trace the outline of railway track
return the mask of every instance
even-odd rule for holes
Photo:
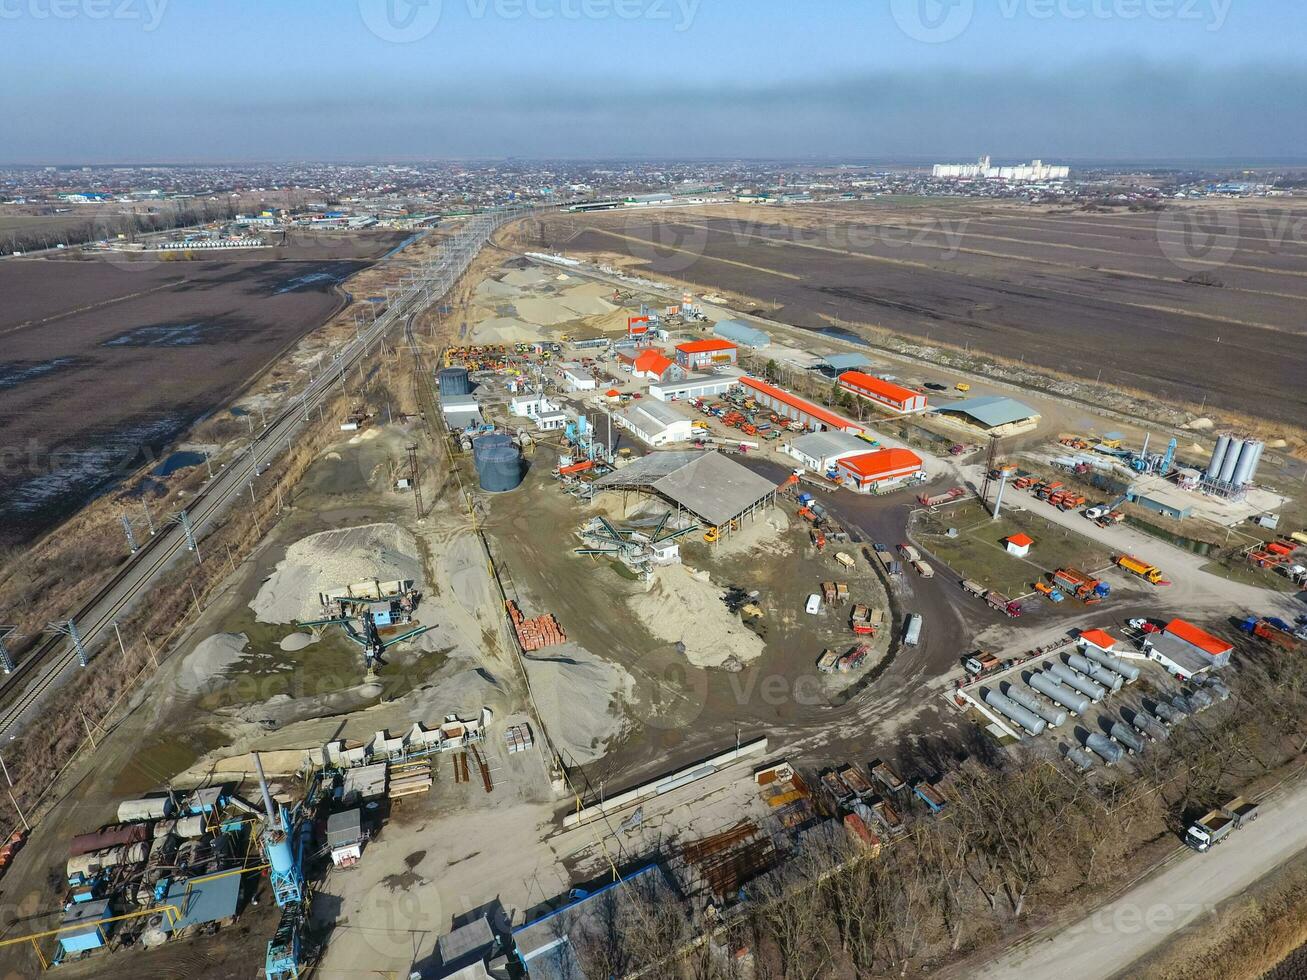
[[[410,333],[412,317],[449,291],[494,230],[515,214],[508,213],[477,217],[450,239],[417,277],[402,283],[394,299],[389,299],[383,313],[338,352],[330,368],[315,379],[277,415],[231,464],[191,498],[185,512],[202,551],[202,532],[233,500],[251,488],[270,456],[287,447],[336,383],[343,386],[345,377],[397,323]],[[90,650],[109,631],[120,614],[133,604],[180,552],[188,550],[187,536],[180,525],[170,522],[144,544],[93,597],[72,615],[85,649]],[[57,686],[79,658],[76,649],[62,636],[53,636],[25,655],[0,686],[0,736],[14,734],[23,717]]]

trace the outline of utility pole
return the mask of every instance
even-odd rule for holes
[[[130,554],[135,555],[139,549],[137,544],[129,518],[125,514],[121,516],[121,522],[129,548]]]
[[[78,655],[79,665],[84,669],[88,664],[88,655],[74,620],[70,619],[65,622],[47,624],[45,631],[69,637]]]
[[[416,518],[421,519],[423,515],[423,506],[417,457],[418,446],[410,444],[407,449],[411,485],[414,495]]]
[[[7,646],[6,642],[7,638],[17,632],[16,626],[8,625],[0,625],[0,664],[3,668],[3,672],[7,675],[11,673],[15,666],[12,655]]]

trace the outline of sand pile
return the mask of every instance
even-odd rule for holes
[[[540,335],[540,327],[512,317],[492,317],[475,325],[472,330],[472,336],[476,342],[488,344],[510,344],[538,339]]]
[[[521,318],[536,324],[551,326],[576,319],[576,314],[558,299],[550,297],[525,297],[515,300],[514,305],[517,313]]]
[[[578,290],[573,289],[564,294],[560,300],[561,304],[579,316],[586,316],[601,315],[613,312],[618,307],[601,297],[579,294]]]
[[[626,725],[621,707],[631,701],[635,686],[634,679],[624,668],[599,658],[573,643],[524,658],[534,698],[550,736],[569,762],[585,764],[601,758],[609,741],[621,734]]]
[[[765,516],[756,520],[744,519],[740,531],[731,533],[721,539],[714,547],[716,557],[731,557],[756,551],[760,553],[778,557],[788,554],[792,549],[792,545],[784,536],[791,523],[786,513],[779,508],[771,508],[765,512]]]
[[[518,287],[532,286],[543,282],[548,278],[546,273],[540,269],[532,267],[528,269],[513,270],[500,277],[499,282]]]
[[[400,579],[421,583],[422,568],[414,535],[394,524],[380,523],[318,533],[297,541],[288,548],[286,555],[249,604],[260,622],[283,623],[318,618],[321,612],[319,593],[353,583],[377,579],[382,581]]]
[[[224,673],[240,660],[248,643],[248,637],[243,633],[220,633],[208,637],[199,643],[183,660],[176,681],[178,688],[188,694],[201,694],[222,683]]]
[[[296,652],[304,649],[316,641],[316,638],[311,633],[295,632],[287,635],[280,642],[280,649],[287,652]]]
[[[742,624],[723,604],[720,590],[681,564],[658,567],[649,591],[631,596],[628,601],[631,608],[655,637],[683,645],[687,661],[698,667],[723,667],[731,658],[746,665],[761,656],[764,646],[762,639]]]

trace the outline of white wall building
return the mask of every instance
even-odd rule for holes
[[[597,382],[593,375],[578,365],[572,364],[563,366],[562,371],[563,379],[572,391],[588,391],[597,389]]]
[[[932,176],[936,179],[993,179],[1019,183],[1069,179],[1069,166],[1047,165],[1037,158],[1028,164],[1002,167],[993,167],[990,156],[983,156],[974,164],[936,164],[932,169]]]
[[[635,404],[624,412],[615,416],[617,423],[648,445],[656,448],[670,443],[690,441],[693,431],[691,420],[670,407],[658,401],[648,401]]]
[[[739,382],[741,372],[735,370],[730,373],[715,375],[690,375],[682,380],[649,385],[649,393],[652,398],[665,402],[717,396],[723,394]]]
[[[783,446],[783,451],[792,456],[809,470],[823,475],[841,459],[866,453],[872,449],[867,442],[851,434],[839,431],[829,431],[806,434],[791,440]]]

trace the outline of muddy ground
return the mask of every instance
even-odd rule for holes
[[[1291,231],[1303,217],[1285,207],[1220,211],[1216,236],[1206,248],[1196,248],[1173,211],[1159,215],[1062,213],[1004,204],[939,201],[923,205],[855,204],[776,209],[683,210],[675,213],[566,215],[553,218],[550,245],[572,251],[625,255],[636,268],[750,297],[772,319],[811,329],[870,327],[972,349],[1083,377],[1177,400],[1206,404],[1294,424],[1307,417],[1307,325],[1300,310],[1307,293],[1307,245]]]
[[[342,306],[345,296],[339,285],[406,237],[398,234],[376,234],[348,244],[333,238],[283,251],[252,252],[237,258],[172,262],[155,259],[10,260],[0,264],[0,336],[5,340],[0,362],[0,412],[5,420],[0,473],[0,544],[26,542],[78,510],[87,500],[154,458],[191,424],[233,397],[266,365]]]

